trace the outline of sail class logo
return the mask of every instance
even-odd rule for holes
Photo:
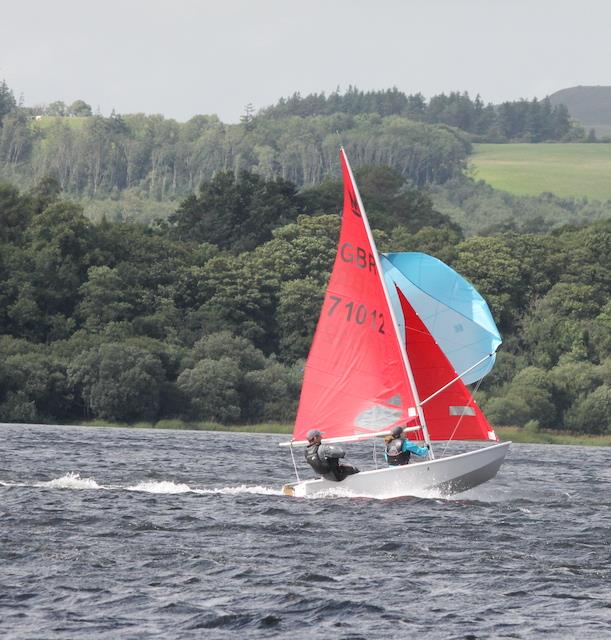
[[[349,194],[350,201],[351,207],[353,214],[360,218],[362,217],[361,214],[359,207],[358,201],[354,192],[350,191]]]

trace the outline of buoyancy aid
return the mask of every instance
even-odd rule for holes
[[[313,469],[316,472],[322,475],[330,473],[332,469],[330,464],[326,459],[322,459],[318,454],[320,444],[311,444],[306,447],[305,452],[305,458],[308,463]]]
[[[397,438],[390,441],[386,446],[387,463],[394,466],[408,464],[412,452],[402,450],[403,443],[403,439]]]

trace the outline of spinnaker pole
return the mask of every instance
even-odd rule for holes
[[[495,355],[491,353],[485,356],[473,365],[446,384],[433,393],[421,402],[421,405],[424,405],[442,392],[456,382],[462,378],[471,371],[477,367],[485,361]]]

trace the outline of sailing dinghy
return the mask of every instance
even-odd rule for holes
[[[301,481],[295,464],[297,482],[283,486],[283,494],[296,497],[330,492],[381,499],[424,494],[448,495],[463,492],[496,476],[511,443],[501,443],[465,384],[481,378],[491,367],[501,339],[485,302],[468,282],[437,259],[421,254],[378,254],[368,220],[344,149],[339,150],[344,188],[344,201],[337,253],[307,362],[292,440],[279,445],[290,447],[293,460],[295,447],[302,453],[308,429],[316,428],[324,433],[323,445],[387,436],[396,425],[404,426],[411,439],[423,441],[431,447],[427,459],[407,465],[378,468],[351,475],[340,482],[318,479]],[[432,441],[485,440],[489,446],[454,455],[435,457]]]

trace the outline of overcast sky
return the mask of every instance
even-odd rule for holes
[[[454,90],[467,91],[473,97],[479,93],[485,102],[541,97],[574,85],[611,85],[611,2],[604,0],[343,0],[33,0],[26,2],[1,1],[0,8],[0,76],[27,106],[61,100],[68,104],[81,98],[103,114],[143,112],[161,114],[184,121],[196,114],[217,114],[224,122],[236,122],[249,102],[258,110],[298,91],[303,95],[355,86],[365,91],[395,87],[407,93],[421,92],[425,97]]]

